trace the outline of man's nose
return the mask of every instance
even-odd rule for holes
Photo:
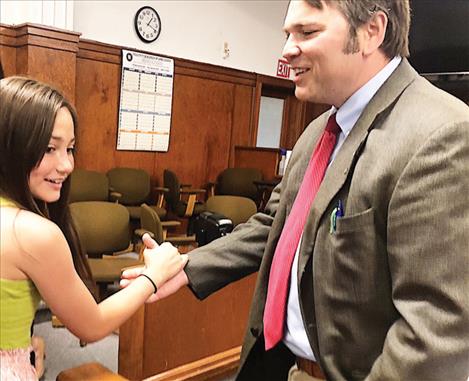
[[[290,35],[287,39],[284,46],[282,54],[285,59],[290,62],[293,58],[297,57],[300,53],[301,52],[298,46],[293,40],[292,35]]]

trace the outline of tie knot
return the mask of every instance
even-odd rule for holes
[[[336,112],[329,117],[326,127],[326,130],[331,133],[335,135],[337,135],[340,133],[341,129],[336,120]]]

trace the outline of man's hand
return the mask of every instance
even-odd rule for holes
[[[152,294],[146,301],[146,303],[152,303],[156,301],[167,297],[175,293],[182,287],[188,284],[188,280],[187,276],[183,270],[182,270],[172,278],[162,285],[158,290],[156,294]],[[122,278],[120,282],[121,288],[125,288],[144,270],[144,266],[140,266],[142,267],[138,267],[126,270],[122,273]]]
[[[188,284],[188,280],[187,276],[183,270],[180,270],[175,276],[159,287],[157,293],[152,295],[147,299],[146,303],[151,303],[164,298],[173,294],[179,290],[182,287]],[[123,288],[127,287],[130,283],[144,271],[145,266],[139,266],[124,271],[121,276],[120,286]],[[146,247],[150,249],[157,247],[159,245],[147,234],[143,236],[143,241]]]

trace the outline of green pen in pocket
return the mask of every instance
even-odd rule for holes
[[[333,234],[336,230],[337,218],[340,218],[344,216],[343,204],[341,200],[338,201],[338,206],[335,208],[333,210],[330,217],[330,234]]]
[[[333,234],[336,230],[337,212],[340,209],[337,207],[335,208],[334,208],[330,216],[330,234]]]

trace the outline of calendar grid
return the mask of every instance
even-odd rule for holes
[[[166,153],[169,147],[174,67],[174,60],[163,57],[124,50],[122,50],[122,69],[120,103],[119,109],[117,145],[117,150],[161,151]]]

